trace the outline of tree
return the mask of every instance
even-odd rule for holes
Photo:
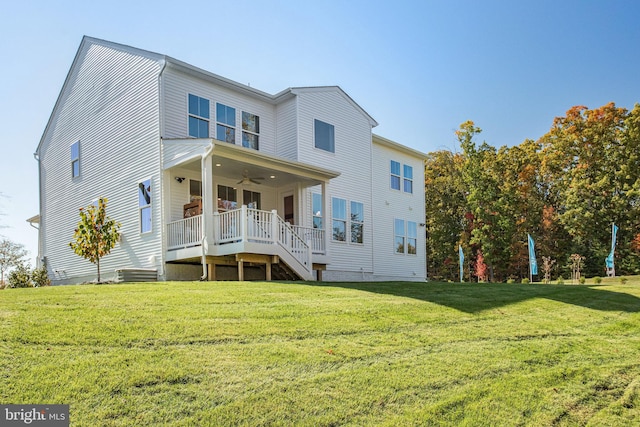
[[[93,263],[97,265],[97,281],[100,282],[100,259],[109,253],[119,239],[120,233],[120,224],[109,218],[106,214],[107,198],[100,198],[96,204],[89,205],[87,208],[79,208],[80,220],[74,234],[74,241],[69,243],[69,245],[77,255],[81,256]]]
[[[27,252],[22,244],[15,243],[9,239],[3,238],[0,241],[0,283],[4,283],[5,272],[6,272],[12,268],[19,266],[23,261],[27,254]]]

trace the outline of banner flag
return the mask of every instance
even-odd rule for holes
[[[618,227],[614,224],[612,224],[612,238],[611,249],[610,253],[606,259],[606,267],[611,269],[614,268],[614,254],[616,242],[616,236],[618,229]]]
[[[464,254],[461,245],[459,245],[459,254],[460,274],[460,282],[463,282],[464,274]]]
[[[528,241],[529,255],[530,271],[532,275],[537,275],[538,273],[538,268],[535,253],[535,248],[534,241],[530,235],[528,233]]]

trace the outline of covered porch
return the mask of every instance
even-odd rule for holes
[[[327,233],[314,222],[314,217],[327,218],[328,194],[329,181],[340,174],[336,172],[262,153],[255,150],[211,139],[163,140],[163,201],[165,263],[202,264],[202,279],[216,280],[220,268],[237,267],[237,278],[242,281],[247,267],[259,267],[265,279],[280,278],[311,280],[316,276],[319,280],[329,260]],[[312,213],[311,192],[322,199],[321,210]]]

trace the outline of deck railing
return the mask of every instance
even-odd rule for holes
[[[207,229],[209,245],[222,245],[230,243],[245,242],[272,244],[277,244],[281,246],[310,271],[311,267],[311,254],[325,254],[324,230],[290,225],[277,215],[277,211],[266,211],[251,209],[242,205],[242,209],[212,214],[211,230]],[[183,219],[167,224],[167,246],[169,250],[181,249],[202,244],[203,234],[202,226],[203,214],[192,217]]]
[[[202,215],[198,215],[172,222],[167,225],[167,248],[170,250],[180,249],[188,247],[200,245],[202,242],[203,237],[202,232]]]

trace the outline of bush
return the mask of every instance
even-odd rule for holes
[[[620,280],[620,284],[624,284],[623,285],[627,283],[628,279],[625,277],[620,277],[619,282]]]
[[[597,276],[593,278],[594,283],[597,284],[601,284],[602,282],[602,278],[598,276]]]
[[[513,284],[515,283],[515,279],[511,278],[507,279],[506,283],[509,284]]]
[[[523,278],[521,281],[522,284],[529,284],[530,282],[531,281],[527,278]]]
[[[562,276],[559,276],[557,280],[557,284],[560,285],[564,285],[564,280]]]
[[[585,284],[586,281],[585,276],[584,278],[583,276],[579,278],[579,283],[581,284]]]
[[[42,266],[42,267],[34,269],[31,276],[32,277],[33,285],[36,287],[50,286],[51,282],[49,278],[46,266]]]
[[[22,263],[20,263],[9,273],[8,278],[8,287],[13,288],[23,288],[32,287],[30,271],[28,267]]]

